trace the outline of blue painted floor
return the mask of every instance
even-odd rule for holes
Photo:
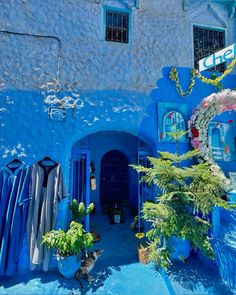
[[[45,273],[40,272],[21,274],[11,278],[0,279],[0,294],[46,294],[90,294],[113,295],[139,295],[194,294],[198,295],[205,294],[213,294],[226,295],[234,293],[222,283],[217,271],[213,271],[207,268],[196,259],[192,258],[185,264],[175,265],[167,272],[158,272],[150,265],[143,265],[139,263],[136,254],[137,240],[129,227],[132,218],[126,218],[125,224],[110,225],[107,216],[99,214],[92,217],[92,226],[101,234],[102,238],[100,242],[95,244],[95,248],[105,249],[104,253],[97,262],[95,267],[91,274],[96,279],[90,284],[83,282],[84,290],[81,291],[79,283],[75,279],[69,280],[64,279],[56,270]]]

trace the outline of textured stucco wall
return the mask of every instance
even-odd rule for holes
[[[154,149],[155,145],[156,129],[151,127],[155,125],[155,107],[148,109],[150,99],[137,93],[113,91],[81,92],[80,102],[79,106],[75,110],[67,109],[65,122],[56,122],[48,119],[47,109],[42,102],[43,99],[41,94],[37,92],[17,91],[8,91],[0,94],[1,108],[0,118],[2,126],[0,136],[0,148],[1,154],[0,161],[1,165],[9,162],[12,158],[19,157],[30,164],[35,162],[47,155],[53,158],[62,164],[67,185],[68,183],[70,155],[73,144],[80,139],[90,134],[105,130],[114,130],[127,132],[133,135],[143,137]],[[142,107],[137,103],[138,101]]]
[[[134,0],[111,1],[77,0],[42,1],[38,0],[14,0],[0,1],[0,114],[0,165],[4,164],[14,157],[22,157],[29,165],[47,154],[62,163],[67,184],[69,176],[69,163],[71,148],[76,141],[89,134],[104,130],[115,130],[127,132],[145,139],[155,151],[157,147],[157,100],[179,100],[173,85],[167,81],[164,87],[168,87],[168,95],[163,98],[161,93],[154,99],[150,96],[151,90],[156,88],[156,81],[162,77],[163,67],[174,65],[192,67],[192,24],[196,23],[207,26],[215,26],[227,29],[228,43],[232,42],[234,19],[229,19],[227,7],[210,1],[195,1],[185,13],[183,9],[183,0],[174,0],[140,1],[140,8],[136,9]],[[104,42],[104,6],[116,7],[131,10],[131,32],[130,45]],[[77,106],[73,110],[67,109],[65,122],[48,121],[47,108],[43,100],[54,100],[55,96]]]
[[[58,66],[59,64],[60,87],[72,83],[75,88],[86,90],[97,89],[121,89],[148,93],[155,85],[156,80],[161,77],[161,71],[164,66],[184,66],[191,67],[193,63],[192,54],[192,24],[195,23],[206,26],[214,26],[226,29],[227,41],[231,44],[233,31],[232,27],[234,20],[229,20],[227,7],[223,5],[210,3],[212,1],[195,1],[197,4],[191,6],[187,12],[183,12],[183,0],[142,0],[139,10],[134,5],[135,1],[113,1],[103,0],[98,4],[93,0],[60,0],[56,1],[46,0],[9,0],[0,2],[0,30],[6,30],[14,32],[32,34],[40,36],[12,35],[8,33],[0,33],[1,47],[1,62],[0,81],[8,88],[15,87],[19,89],[42,89],[46,82],[53,82],[58,76]],[[103,16],[104,6],[117,7],[131,10],[131,36],[129,45],[104,42],[104,20]],[[50,36],[58,38],[58,40],[50,38]]]

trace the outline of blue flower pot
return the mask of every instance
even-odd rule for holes
[[[58,259],[58,269],[61,274],[66,278],[70,279],[73,278],[78,269],[80,268],[81,264],[81,256],[79,255],[77,256],[71,256],[65,257],[59,256]]]
[[[171,250],[171,254],[170,256],[172,261],[182,261],[186,259],[190,256],[190,250],[191,250],[189,241],[181,238],[175,237],[177,236],[172,236],[168,243],[168,246]]]

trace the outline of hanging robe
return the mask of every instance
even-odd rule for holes
[[[0,183],[1,187],[1,202],[0,206],[1,216],[1,236],[0,259],[0,275],[12,275],[17,272],[18,268],[19,253],[20,253],[25,228],[28,209],[28,205],[30,198],[29,192],[30,174],[30,168],[23,164],[22,163],[14,172],[7,167],[2,168],[0,174],[2,179]]]
[[[47,232],[53,229],[55,225],[56,216],[57,212],[57,202],[65,197],[66,197],[66,193],[62,175],[61,166],[58,164],[49,171],[48,175],[43,167],[39,163],[35,163],[32,168],[31,189],[31,194],[32,198],[30,204],[28,217],[27,224],[27,233],[29,246],[30,260],[30,269],[35,270],[37,265],[43,264],[43,270],[47,272],[49,265],[49,253],[46,247],[41,244],[42,240],[42,236]],[[45,182],[45,177],[47,178]]]
[[[0,250],[1,248],[1,247],[3,236],[4,227],[5,225],[7,208],[12,187],[14,178],[12,177],[14,176],[11,170],[7,167],[4,167],[0,169]]]
[[[12,220],[10,236],[10,240],[8,252],[8,260],[6,271],[6,275],[11,275],[15,274],[18,270],[19,257],[23,241],[24,236],[26,231],[26,224],[29,206],[31,197],[30,194],[31,169],[29,167],[26,169],[24,169],[20,179],[20,192],[18,196],[13,215],[14,217]]]

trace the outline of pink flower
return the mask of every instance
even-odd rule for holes
[[[200,149],[201,145],[201,143],[199,142],[197,138],[193,138],[191,141],[192,146],[196,149]]]
[[[209,103],[205,101],[202,101],[201,106],[203,109],[207,109],[209,105]]]
[[[221,110],[221,112],[229,111],[232,110],[236,110],[236,105],[234,104],[231,104],[227,105],[223,105],[220,110]]]
[[[230,110],[236,110],[236,105],[234,104],[229,104],[228,106],[227,104],[227,109]]]

